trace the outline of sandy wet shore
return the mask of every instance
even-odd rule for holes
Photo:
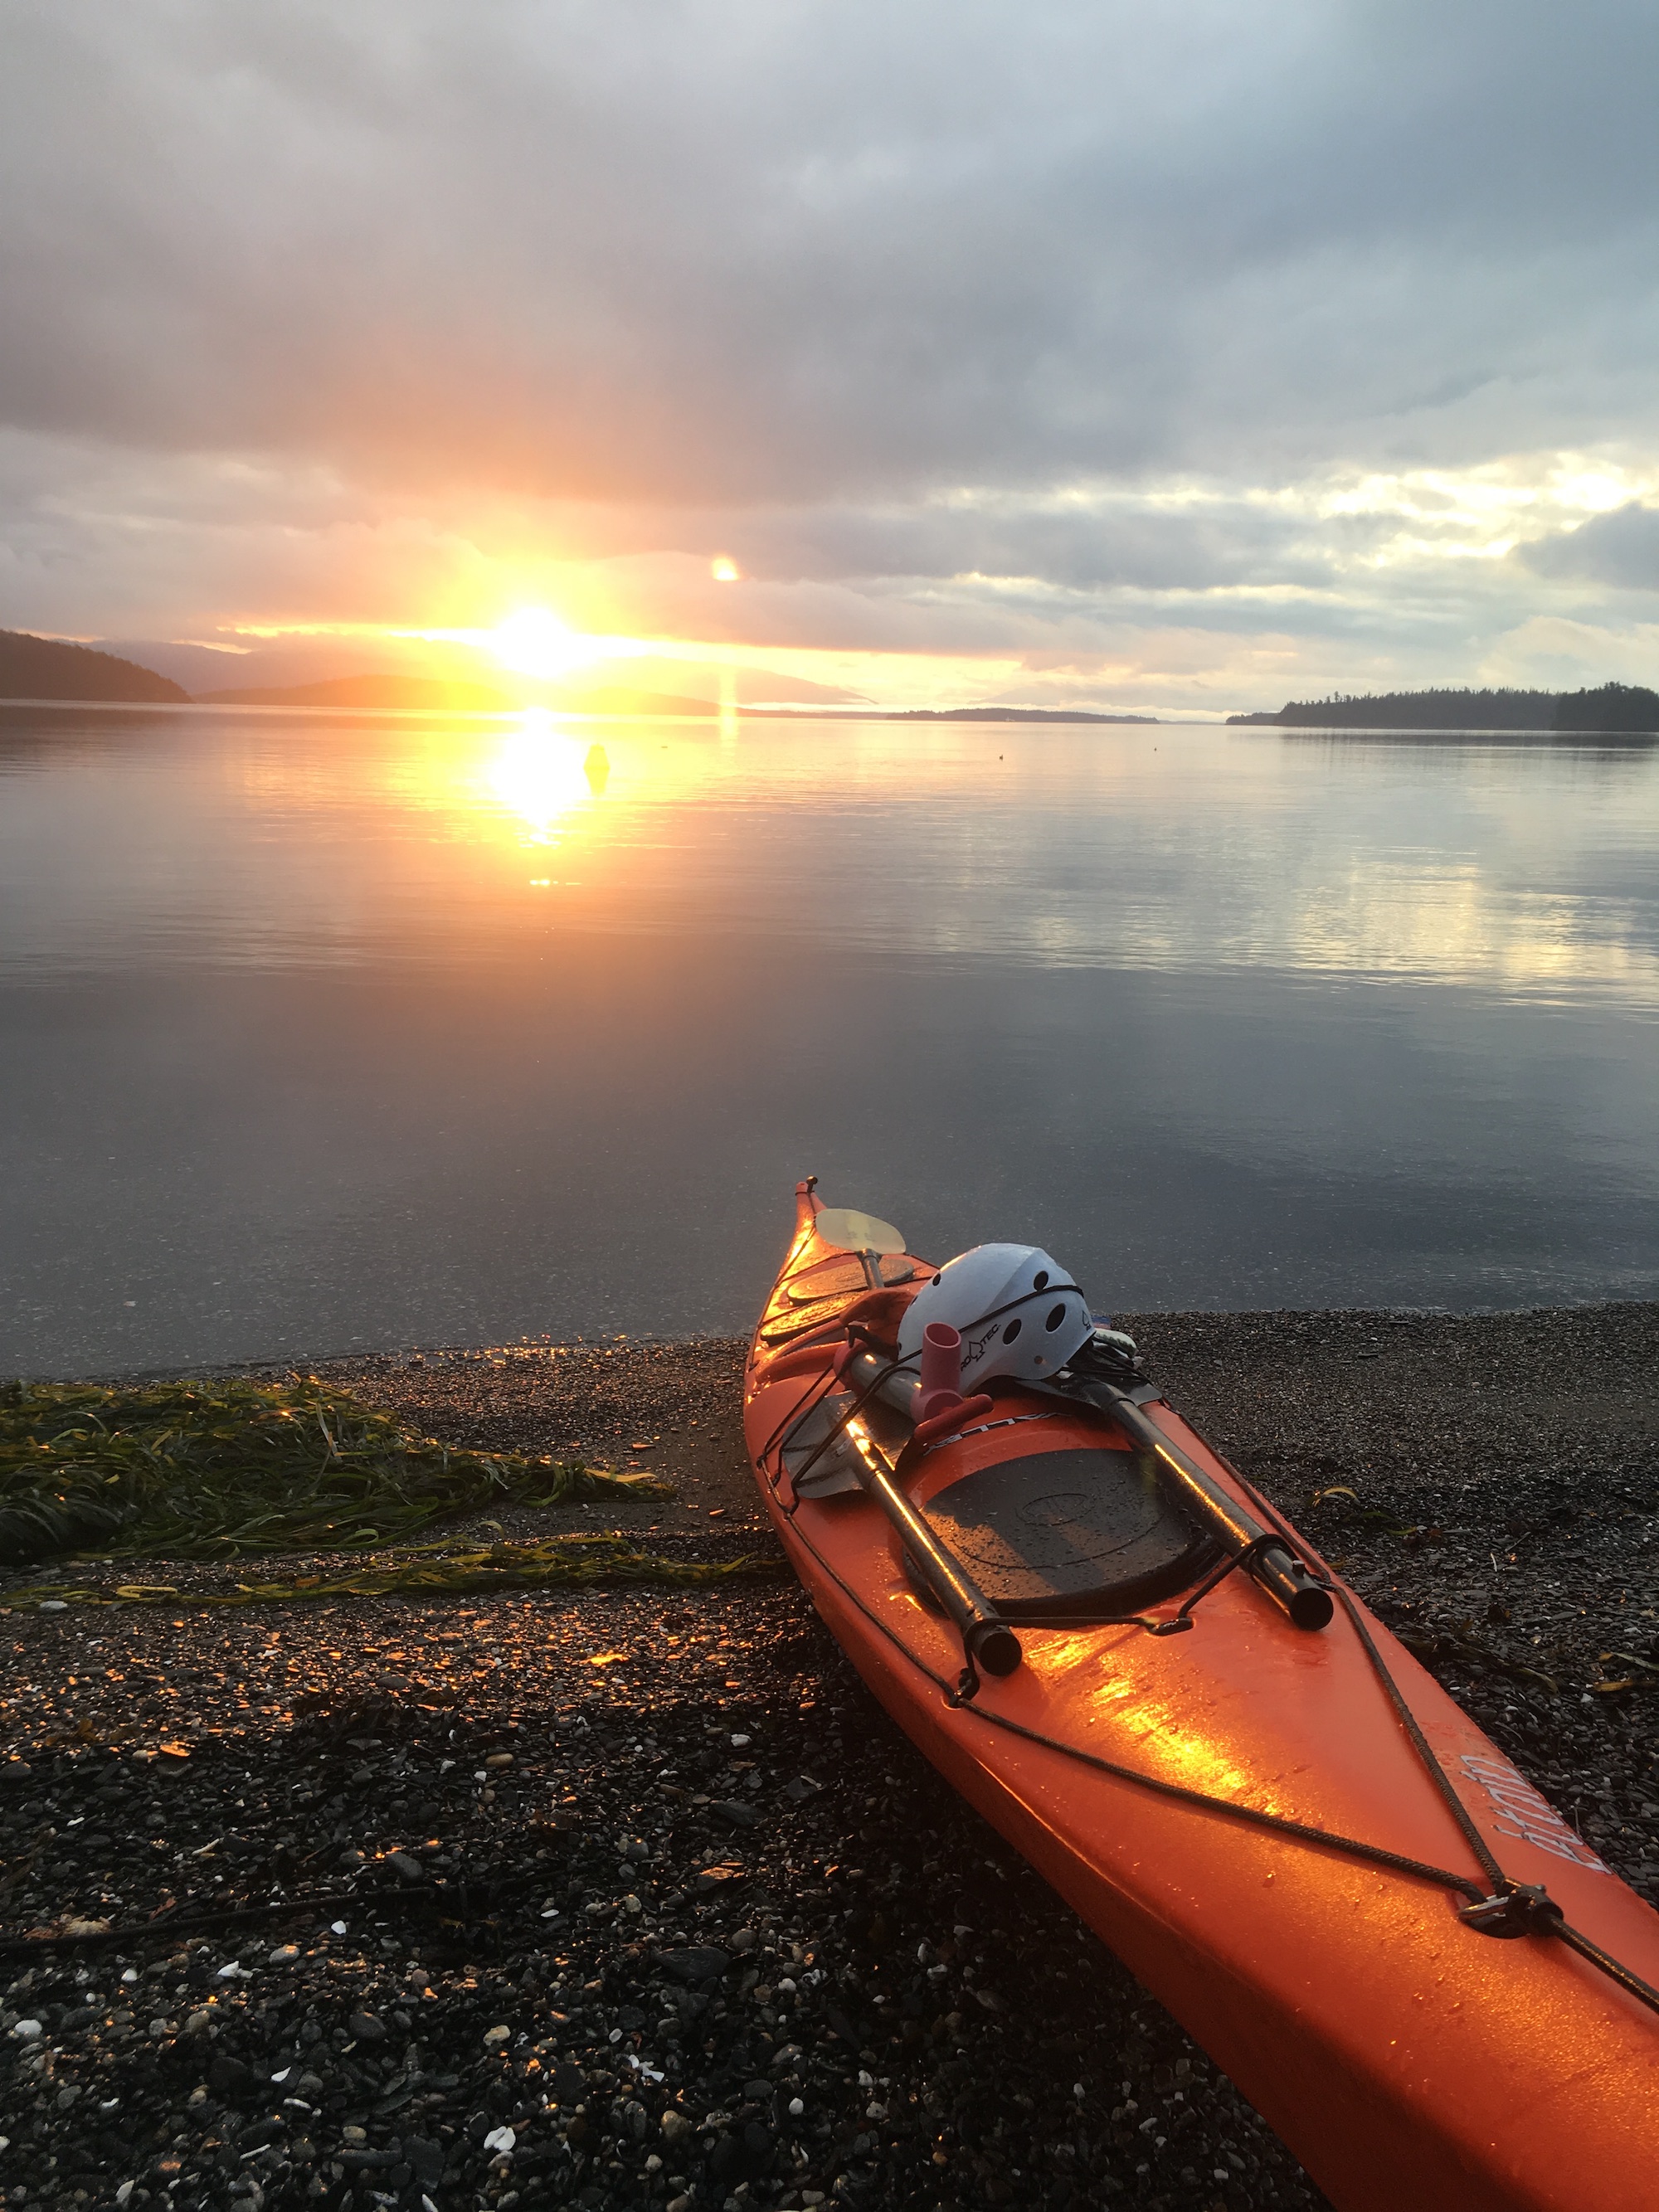
[[[1249,2107],[1050,1893],[941,1784],[865,1695],[791,1582],[736,1589],[347,1602],[242,1609],[9,1611],[1,1621],[8,1759],[0,1768],[0,1922],[9,1940],[70,1918],[111,1922],[112,1941],[0,1955],[0,2183],[9,2203],[174,2204],[634,2207],[1147,2205],[1200,2212],[1322,2201]],[[1659,1900],[1659,1308],[1627,1306],[1514,1316],[1186,1316],[1132,1321],[1176,1402],[1299,1519],[1615,1869]],[[737,1344],[501,1349],[337,1364],[323,1370],[441,1436],[652,1466],[683,1486],[678,1501],[522,1516],[520,1532],[621,1526],[683,1557],[763,1547],[737,1431]],[[171,1899],[181,1917],[167,1933],[129,1933]],[[185,1590],[204,1572],[154,1569]]]

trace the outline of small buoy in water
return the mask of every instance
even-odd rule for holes
[[[584,771],[591,791],[597,796],[604,791],[608,781],[610,765],[607,754],[601,744],[595,743],[589,749],[584,761]]]

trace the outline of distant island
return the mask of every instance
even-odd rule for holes
[[[288,686],[233,687],[194,695],[198,703],[240,707],[329,708],[350,710],[396,708],[459,712],[506,712],[516,703],[506,695],[487,685],[396,674],[369,674]]]
[[[140,664],[86,646],[0,630],[0,700],[173,704],[246,708],[500,714],[516,712],[523,702],[513,693],[488,684],[378,672],[296,684],[222,687],[195,694]],[[539,686],[546,704],[562,713],[623,717],[712,718],[733,711],[744,718],[1158,726],[1154,716],[1069,709],[977,705],[949,709],[886,709],[840,705],[725,708],[706,698],[639,690],[614,684],[554,694]]]
[[[190,696],[175,683],[132,662],[81,645],[0,629],[0,699],[139,703],[186,703]]]
[[[1566,695],[1535,690],[1446,688],[1372,695],[1334,695],[1322,701],[1287,702],[1280,710],[1230,715],[1228,726],[1396,731],[1449,731],[1659,733],[1659,694],[1642,687],[1611,683]]]
[[[875,719],[889,720],[914,720],[1111,724],[1157,726],[1157,718],[1147,715],[1064,709],[1048,709],[978,706],[945,710],[915,709],[848,715],[848,719]]]
[[[607,686],[586,692],[567,695],[559,703],[558,710],[570,713],[624,716],[718,717],[723,711],[719,702],[702,698],[629,690],[624,687]],[[744,714],[751,710],[738,707],[734,711]]]
[[[162,704],[333,710],[337,712],[398,710],[447,713],[505,714],[518,711],[522,702],[515,695],[487,684],[377,672],[307,684],[220,688],[192,695],[176,683],[135,662],[83,645],[0,630],[0,701]],[[712,717],[722,710],[707,699],[635,690],[612,685],[558,696],[549,702],[559,711],[580,714]]]
[[[379,672],[307,684],[222,688],[191,696],[175,682],[133,660],[67,641],[0,629],[0,700],[376,711],[504,714],[518,711],[522,702],[515,694],[488,684]],[[1567,694],[1519,688],[1432,688],[1387,693],[1346,694],[1227,717],[1228,726],[1439,732],[1659,734],[1659,693],[1645,687],[1611,682]],[[580,716],[711,718],[732,710],[746,719],[1159,726],[1154,715],[982,704],[946,709],[738,705],[733,709],[704,698],[637,690],[614,684],[542,696],[553,710]]]
[[[523,701],[509,693],[480,683],[391,674],[368,674],[295,685],[223,689],[195,695],[196,703],[209,705],[332,709],[338,711],[414,710],[438,713],[507,714],[521,711]],[[708,701],[610,686],[583,692],[549,696],[546,702],[556,712],[580,714],[680,717],[716,715],[720,708]]]

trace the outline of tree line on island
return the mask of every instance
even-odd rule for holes
[[[1364,695],[1334,695],[1322,701],[1287,702],[1279,711],[1230,715],[1229,725],[1319,729],[1359,729],[1383,732],[1510,732],[1659,733],[1659,694],[1644,687],[1611,682],[1571,693],[1506,688],[1441,688]]]

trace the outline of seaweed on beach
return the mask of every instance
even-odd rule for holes
[[[128,1389],[11,1382],[0,1386],[0,1563],[15,1566],[91,1550],[110,1559],[145,1555],[221,1559],[261,1553],[384,1548],[443,1520],[505,1505],[545,1506],[601,1496],[670,1494],[650,1477],[607,1473],[580,1461],[468,1451],[406,1431],[394,1417],[312,1376],[276,1383],[220,1380],[180,1381]]]

